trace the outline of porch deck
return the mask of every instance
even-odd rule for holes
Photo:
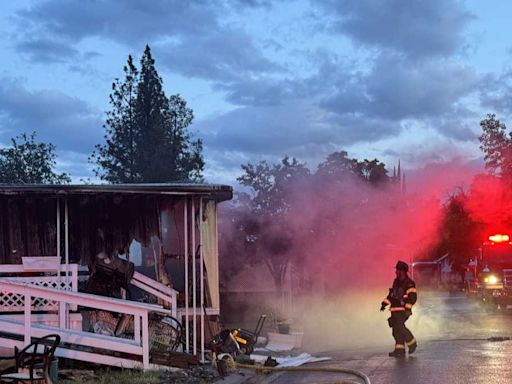
[[[22,265],[0,265],[0,274],[9,274],[9,277],[0,277],[0,348],[11,352],[15,346],[20,348],[30,343],[32,337],[41,337],[48,334],[58,334],[63,342],[56,352],[57,356],[97,363],[128,368],[141,368],[146,369],[157,367],[150,362],[150,347],[149,314],[154,313],[177,316],[176,298],[177,292],[151,279],[136,273],[131,283],[167,302],[168,310],[161,305],[149,304],[78,292],[78,265],[59,265],[54,268],[31,268],[30,273],[37,274],[44,272],[44,276],[12,276],[12,274],[27,273],[27,268]],[[78,306],[132,316],[133,322],[133,338],[104,335],[82,330],[81,314],[76,312]]]

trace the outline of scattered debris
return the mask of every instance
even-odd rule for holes
[[[287,334],[268,332],[268,342],[264,349],[270,351],[276,352],[281,351],[290,351],[294,349],[300,349],[302,346],[303,332],[291,332]]]
[[[274,359],[280,367],[296,367],[308,363],[332,360],[330,357],[315,357],[307,353],[303,353],[297,356],[277,357]],[[256,363],[263,364],[268,360],[269,356],[263,355],[251,354],[250,358],[256,362]]]
[[[167,351],[153,351],[151,354],[151,360],[153,363],[168,366],[187,369],[193,367],[199,366],[200,362],[198,357],[193,355],[181,352]]]
[[[265,359],[264,366],[267,367],[276,367],[278,364],[277,360],[273,358],[270,356],[269,355],[266,361]]]
[[[164,380],[163,383],[182,384],[196,384],[211,383],[218,379],[218,377],[211,367],[204,367],[200,366],[195,368],[187,370],[171,372],[166,372],[161,376]]]
[[[493,342],[497,342],[508,341],[512,339],[509,337],[491,337],[486,340]]]
[[[248,355],[253,352],[259,336],[267,317],[264,313],[260,316],[254,331],[250,331],[242,328],[232,329],[225,329],[214,336],[210,343],[210,347],[215,355],[218,355],[222,353],[229,353],[232,357],[236,357],[237,355],[244,354]]]

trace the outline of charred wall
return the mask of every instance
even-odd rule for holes
[[[111,254],[115,252],[125,253],[133,239],[146,246],[150,243],[151,236],[160,236],[159,212],[162,207],[168,204],[171,199],[159,196],[149,195],[81,195],[69,197],[68,201],[70,222],[70,261],[87,264],[100,252]]]
[[[70,261],[87,264],[100,252],[112,253],[117,251],[123,254],[127,249],[134,238],[143,245],[148,245],[152,236],[160,237],[160,210],[173,208],[177,198],[162,195],[94,194],[67,195],[69,226],[69,247]],[[29,196],[25,195],[7,196],[0,196],[0,263],[21,263],[21,256],[48,256],[57,254],[57,228],[57,196]],[[60,197],[61,201],[61,254],[64,255],[64,198]]]
[[[56,255],[56,216],[55,199],[43,197],[29,198],[25,198],[6,196],[0,196],[0,263],[21,263],[21,256],[35,256]]]

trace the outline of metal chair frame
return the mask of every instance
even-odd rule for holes
[[[55,354],[56,349],[60,342],[60,336],[56,334],[52,334],[36,339],[20,351],[15,346],[15,353],[14,357],[16,365],[15,367],[16,371],[15,373],[4,374],[0,376],[0,383],[51,383],[49,376],[49,368]]]

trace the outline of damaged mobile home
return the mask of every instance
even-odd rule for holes
[[[173,349],[184,339],[180,349],[204,360],[209,318],[219,314],[219,290],[217,224],[217,204],[232,198],[232,188],[224,185],[190,184],[139,184],[135,185],[0,185],[0,348],[22,347],[30,343],[31,338],[57,333],[61,340],[56,356],[117,366],[149,368],[166,361],[155,357],[158,343],[169,344],[169,329],[176,331]]]

